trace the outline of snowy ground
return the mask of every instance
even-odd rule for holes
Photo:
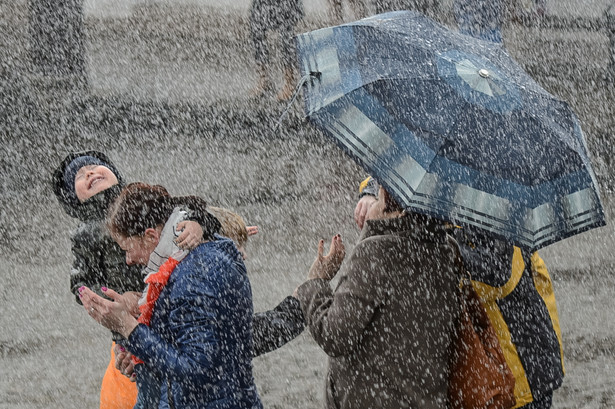
[[[246,97],[255,80],[245,28],[239,25],[225,31],[225,20],[193,15],[192,9],[152,16],[144,12],[129,19],[88,19],[88,76],[90,88],[86,96],[41,89],[44,79],[27,77],[19,88],[3,88],[1,133],[3,152],[0,158],[0,257],[2,261],[0,306],[0,409],[95,408],[110,345],[107,333],[87,317],[68,291],[68,273],[71,262],[68,234],[76,223],[63,214],[48,185],[51,169],[72,149],[96,148],[108,152],[129,179],[165,184],[174,194],[198,194],[218,205],[230,207],[243,214],[249,223],[261,226],[261,233],[249,243],[247,266],[251,273],[256,310],[269,309],[301,283],[314,256],[317,239],[341,232],[350,248],[358,236],[352,220],[356,186],[364,174],[353,163],[300,120],[299,104],[294,106],[281,132],[271,131],[285,105]],[[615,324],[613,320],[615,279],[614,228],[610,225],[548,247],[541,252],[553,276],[563,332],[567,374],[562,388],[556,392],[554,408],[614,408]],[[614,188],[608,162],[612,155],[611,139],[598,139],[612,131],[612,83],[605,86],[599,74],[606,63],[604,34],[507,30],[508,47],[545,87],[569,100],[582,119],[593,152],[598,156],[597,171],[605,187]],[[266,408],[320,408],[326,358],[306,333],[284,348],[255,360],[255,378]],[[615,197],[604,194],[609,221],[615,214]],[[21,48],[10,55],[22,56]]]

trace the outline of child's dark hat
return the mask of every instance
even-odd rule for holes
[[[123,186],[124,184],[123,178],[119,171],[110,159],[104,153],[93,150],[69,153],[54,171],[52,175],[52,185],[54,193],[67,213],[73,217],[81,218],[82,214],[81,207],[83,207],[81,203],[77,198],[74,188],[74,181],[77,171],[84,166],[91,165],[102,165],[107,167],[114,173],[118,180],[118,185]]]
[[[86,155],[77,157],[70,162],[66,167],[64,171],[63,179],[64,183],[64,187],[67,193],[71,196],[76,196],[75,189],[75,178],[77,173],[82,167],[86,166],[95,165],[99,165],[109,167],[109,165],[105,162],[100,159],[93,156]]]

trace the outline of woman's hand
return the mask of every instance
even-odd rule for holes
[[[123,292],[122,296],[127,306],[129,311],[135,318],[139,318],[140,312],[138,302],[142,295],[142,293],[138,292],[128,291],[124,293]]]
[[[366,218],[367,213],[372,205],[377,201],[377,197],[367,194],[362,197],[358,202],[355,208],[354,213],[354,219],[359,229],[362,229]]]
[[[137,320],[130,312],[130,308],[123,296],[112,290],[105,287],[102,288],[103,293],[114,301],[109,301],[98,295],[86,287],[80,287],[79,293],[82,303],[89,315],[100,324],[113,331],[120,333],[124,338],[128,338],[130,334],[138,324]]]
[[[337,273],[342,263],[345,256],[345,247],[342,240],[341,235],[338,234],[332,238],[330,248],[328,254],[324,256],[324,240],[319,241],[317,256],[308,273],[308,279],[313,279],[318,278],[326,280],[331,280]]]
[[[177,224],[177,231],[182,231],[175,241],[178,247],[185,250],[192,250],[202,242],[203,238],[203,231],[202,227],[198,222],[192,221],[183,221]]]

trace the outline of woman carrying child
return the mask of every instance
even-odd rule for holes
[[[144,286],[141,266],[126,264],[124,253],[108,234],[104,221],[109,206],[118,196],[124,184],[123,177],[111,160],[101,152],[91,150],[72,153],[65,158],[54,172],[52,178],[54,192],[65,212],[70,216],[79,220],[80,224],[71,237],[71,248],[74,259],[70,275],[70,287],[79,304],[78,288],[86,286],[100,292],[101,287],[113,288],[131,300],[135,308]],[[135,405],[137,394],[136,385],[115,368],[115,354],[120,347],[114,343],[111,349],[111,358],[102,381],[100,400],[100,409],[128,409]],[[202,239],[204,229],[206,235],[219,230],[219,224],[207,211],[205,202],[197,197],[187,197],[176,199],[185,203],[186,219],[179,227],[184,230],[176,239],[178,246],[192,248]],[[113,334],[113,341],[120,339],[119,334]]]
[[[178,249],[166,260],[161,263],[157,272],[151,275],[144,302],[140,307],[141,315],[138,321],[130,312],[130,308],[124,297],[106,287],[101,290],[114,301],[107,300],[85,287],[79,290],[84,307],[95,320],[123,336],[126,349],[143,361],[143,365],[138,365],[137,382],[143,377],[147,380],[146,388],[139,387],[139,394],[146,407],[205,408],[262,408],[252,375],[252,302],[251,289],[241,255],[231,240],[216,236],[208,237],[189,253]],[[139,183],[127,185],[111,208],[108,226],[114,239],[126,253],[126,261],[146,265],[158,252],[158,246],[165,241],[166,236],[175,234],[180,211],[164,188]]]

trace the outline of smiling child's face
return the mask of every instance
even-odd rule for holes
[[[75,180],[75,193],[80,202],[83,202],[100,192],[118,183],[118,180],[116,176],[110,169],[105,166],[99,165],[88,165],[83,167],[76,173]]]

